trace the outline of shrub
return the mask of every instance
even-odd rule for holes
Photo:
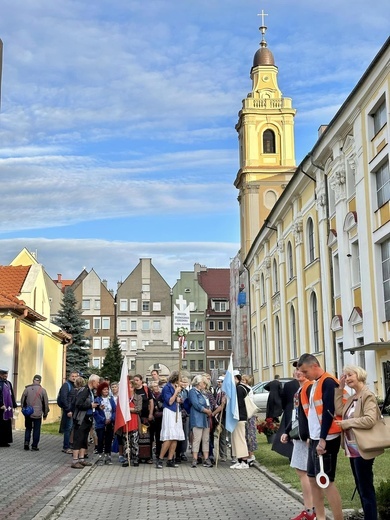
[[[378,513],[381,520],[390,520],[390,480],[385,480],[387,481],[382,480],[376,490]]]

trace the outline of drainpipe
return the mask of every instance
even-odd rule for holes
[[[14,356],[13,384],[14,392],[15,396],[19,395],[18,388],[18,381],[19,363],[20,341],[20,331],[21,327],[20,324],[22,319],[26,318],[28,314],[28,310],[24,308],[23,314],[15,318],[14,337]]]
[[[251,344],[252,340],[251,329],[251,316],[250,293],[250,283],[249,270],[246,264],[244,262],[243,264],[246,274],[246,286],[248,287],[248,291],[247,293],[248,297],[248,301],[247,305],[248,313],[247,325],[249,332],[249,334],[247,334],[248,345],[249,355],[248,357],[249,361],[249,373],[251,374],[253,373],[252,352]]]

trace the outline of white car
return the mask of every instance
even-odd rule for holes
[[[261,413],[265,413],[267,405],[268,397],[269,392],[263,388],[268,384],[269,380],[264,382],[260,382],[253,386],[252,390],[253,392],[253,401],[258,408]],[[286,382],[293,380],[292,378],[280,378],[279,380],[282,384],[283,387]]]

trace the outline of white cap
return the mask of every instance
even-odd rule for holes
[[[235,376],[240,375],[240,374],[239,370],[233,370],[233,376]]]
[[[217,380],[218,381],[224,381],[224,376],[219,376]]]

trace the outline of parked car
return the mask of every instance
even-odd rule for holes
[[[252,389],[253,393],[253,400],[256,405],[261,413],[265,413],[267,405],[269,391],[265,390],[264,386],[266,386],[269,381],[260,382],[255,385]],[[292,378],[281,378],[278,380],[282,383],[282,387],[287,382],[292,380]]]

